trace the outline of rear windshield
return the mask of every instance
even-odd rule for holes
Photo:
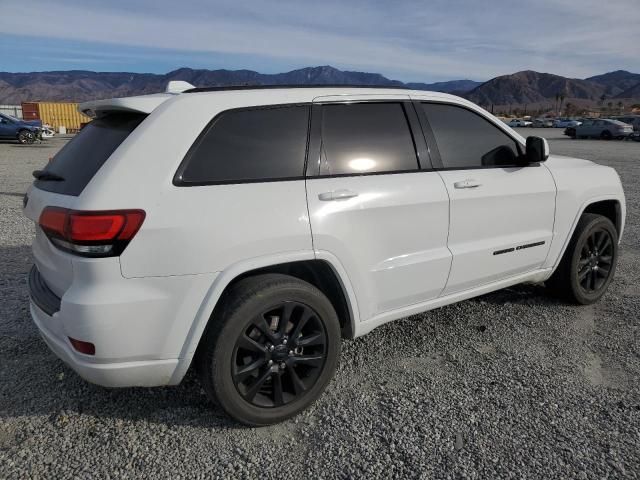
[[[44,170],[53,173],[63,178],[63,180],[36,180],[34,183],[37,188],[52,192],[69,195],[78,196],[97,172],[116,149],[144,119],[147,115],[139,114],[114,114],[92,121],[84,128],[56,154]]]

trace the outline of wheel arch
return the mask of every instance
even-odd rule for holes
[[[612,198],[612,199],[601,200],[590,203],[586,206],[580,214],[581,217],[585,213],[592,213],[604,216],[610,220],[614,225],[619,236],[623,225],[622,222],[622,210],[620,201]]]
[[[276,256],[263,259],[254,259],[229,268],[218,275],[211,286],[200,307],[191,327],[180,355],[179,365],[172,377],[170,384],[176,384],[180,382],[196,354],[198,346],[210,321],[225,292],[234,284],[240,280],[251,276],[268,273],[279,273],[293,276],[314,285],[325,294],[334,307],[340,322],[342,338],[354,338],[357,334],[358,310],[354,292],[344,270],[337,260],[317,259],[313,253],[301,252],[286,258]]]
[[[225,287],[225,291],[237,282],[245,278],[266,273],[278,273],[291,276],[307,282],[319,289],[331,302],[339,318],[342,336],[344,338],[353,338],[354,332],[353,312],[348,300],[349,296],[339,275],[327,260],[314,259],[276,264],[254,269],[238,275]]]
[[[625,214],[624,203],[624,199],[616,195],[609,195],[586,200],[581,206],[574,219],[569,232],[559,253],[553,262],[552,268],[549,274],[550,275],[555,271],[563,257],[572,237],[575,233],[579,221],[583,214],[588,213],[593,213],[602,215],[611,220],[615,227],[620,239],[624,229],[624,218]]]

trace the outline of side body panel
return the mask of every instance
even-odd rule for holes
[[[301,173],[300,180],[196,186],[175,186],[172,182],[175,172],[197,137],[216,114],[228,109],[255,105],[255,96],[248,96],[244,105],[241,97],[234,100],[211,95],[189,94],[170,99],[161,105],[129,136],[82,193],[82,205],[84,209],[142,208],[148,213],[143,226],[121,257],[122,272],[125,277],[166,276],[219,272],[244,259],[287,252],[312,251],[311,234],[307,213],[305,183]],[[189,122],[176,122],[175,118],[188,118]],[[268,104],[268,94],[262,101]]]
[[[453,256],[453,264],[444,294],[454,293],[539,268],[545,261],[553,235],[555,200],[555,184],[547,168],[541,165],[519,168],[493,168],[445,171],[439,172],[443,178],[451,199],[451,217],[448,246]],[[469,181],[479,185],[474,188],[456,188],[456,183]]]
[[[354,287],[360,309],[361,321],[380,313],[437,297],[444,288],[451,263],[451,255],[446,245],[448,227],[449,203],[446,191],[436,172],[412,173],[332,178],[310,178],[307,182],[309,208],[315,252],[328,252],[341,260]],[[358,193],[358,197],[325,203],[318,198],[323,192],[347,189]]]

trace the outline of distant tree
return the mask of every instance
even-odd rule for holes
[[[624,107],[624,103],[621,101],[620,100],[617,104],[618,110],[621,115],[623,112]]]
[[[567,116],[572,116],[574,113],[575,115],[575,107],[571,102],[567,102],[565,106],[565,112]]]
[[[565,96],[564,94],[560,94],[559,99],[560,99],[560,103],[559,108],[560,114],[561,114],[563,106],[564,100],[565,100]]]
[[[613,109],[613,102],[609,101],[607,104],[608,113],[609,111],[610,113]]]
[[[602,105],[603,105],[605,98],[606,100],[606,95],[602,94],[600,97],[600,101],[599,104]]]

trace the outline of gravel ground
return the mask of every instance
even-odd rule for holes
[[[21,216],[22,195],[31,180],[30,171],[43,165],[65,140],[57,138],[35,146],[0,144],[0,415],[0,478],[313,478],[390,477],[453,478],[638,478],[640,474],[640,143],[566,139],[556,130],[533,130],[549,137],[552,152],[586,158],[617,168],[625,187],[628,205],[627,225],[616,279],[602,302],[589,307],[568,306],[548,297],[540,286],[519,286],[389,324],[360,339],[345,342],[341,366],[327,392],[310,410],[283,424],[261,429],[238,427],[210,404],[191,373],[180,386],[171,388],[110,390],[85,383],[48,351],[29,318],[26,276],[31,262],[30,247],[34,227]]]

